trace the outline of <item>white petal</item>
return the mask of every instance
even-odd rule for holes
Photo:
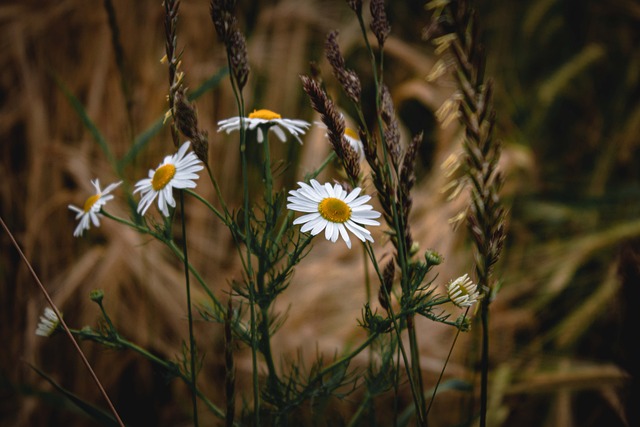
[[[311,234],[315,236],[316,235],[322,231],[322,230],[330,223],[323,218],[319,219],[311,231]]]
[[[352,202],[351,201],[350,205],[352,208],[355,207],[362,205],[367,202],[371,199],[371,196],[367,195],[364,195],[359,197]]]
[[[351,249],[351,242],[349,236],[345,227],[344,224],[339,224],[338,227],[339,232],[346,244],[349,249]]]
[[[336,196],[333,190],[333,188],[329,183],[325,183],[324,187],[329,197],[335,198]]]
[[[309,213],[311,214],[304,215],[297,218],[293,223],[295,225],[304,223],[309,222],[321,217],[322,216],[318,213]]]
[[[360,187],[356,187],[343,201],[351,206],[353,205],[349,204],[358,196],[361,191],[361,189]]]
[[[353,216],[350,220],[357,223],[367,225],[375,226],[379,226],[381,224],[377,221],[365,218],[353,218]]]
[[[83,214],[81,213],[85,212],[83,210],[79,208],[74,205],[69,204],[68,207],[71,210],[77,213]]]
[[[327,221],[327,224],[325,230],[325,238],[328,240],[332,240],[332,238],[334,230],[334,223],[329,221]]]
[[[315,235],[319,233],[324,227],[326,222],[323,218],[318,218],[316,219],[308,222],[304,224],[301,228],[301,232],[306,232],[312,230],[312,234]],[[313,230],[317,230],[314,234]]]
[[[317,205],[315,206],[310,206],[298,204],[294,204],[292,203],[287,205],[288,209],[300,212],[307,212],[309,213],[318,211]]]
[[[89,210],[88,215],[91,221],[95,227],[99,227],[100,223],[97,214],[92,211],[90,211]]]
[[[361,219],[366,219],[370,221],[371,220],[375,218],[379,218],[381,215],[379,212],[375,211],[369,211],[365,212],[353,212],[352,215],[351,219],[357,222]],[[381,224],[377,221],[374,222],[377,224],[370,224],[373,225],[379,226]]]
[[[284,132],[278,125],[275,125],[270,128],[270,129],[280,140],[282,142],[286,142],[286,136]]]
[[[173,196],[173,192],[171,187],[167,186],[160,192],[164,197],[165,202],[166,202],[168,206],[175,207],[176,206],[176,202]]]

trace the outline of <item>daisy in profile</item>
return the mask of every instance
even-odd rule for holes
[[[351,241],[347,232],[349,231],[362,241],[374,242],[371,234],[363,225],[377,226],[381,224],[373,219],[381,217],[379,212],[373,210],[371,205],[365,204],[372,198],[367,195],[359,196],[361,188],[356,188],[348,194],[338,183],[332,186],[328,183],[322,185],[312,178],[310,185],[299,181],[300,188],[289,192],[287,209],[295,211],[308,213],[295,219],[293,225],[302,224],[301,232],[310,231],[313,237],[324,230],[326,239],[335,243],[340,235],[350,249]]]
[[[349,127],[345,127],[343,135],[344,138],[357,155],[360,162],[365,159],[364,149],[363,144],[357,131]],[[322,122],[313,122],[317,125],[326,128],[325,124]],[[325,137],[328,137],[328,134],[325,134]]]
[[[361,162],[365,158],[363,145],[357,131],[356,131],[351,128],[347,127],[344,132],[344,137],[351,147],[356,153],[358,156],[358,158]]]
[[[46,337],[50,336],[57,328],[60,322],[60,321],[54,310],[46,306],[43,316],[40,316],[40,320],[37,326],[35,333],[36,335]]]
[[[467,274],[466,274],[450,282],[447,286],[448,295],[452,303],[461,308],[469,307],[479,300],[480,296],[477,290],[477,285],[473,283]]]
[[[111,184],[101,191],[99,179],[96,179],[91,182],[95,189],[95,194],[87,198],[82,208],[69,204],[68,208],[76,213],[76,218],[79,222],[74,231],[73,235],[77,237],[81,236],[85,230],[90,229],[90,221],[95,227],[99,227],[100,223],[99,219],[101,215],[99,213],[102,207],[110,200],[114,197],[110,192],[120,185],[123,181]]]
[[[257,139],[258,143],[263,143],[265,136],[265,132],[272,131],[282,142],[286,141],[285,129],[296,138],[301,145],[302,141],[299,136],[304,134],[311,124],[302,120],[281,118],[281,115],[270,110],[264,109],[259,109],[252,112],[248,117],[243,119],[245,128],[257,131]],[[240,130],[241,117],[233,117],[218,122],[219,127],[218,132],[224,131],[228,134],[233,131]]]
[[[165,157],[163,161],[156,170],[149,170],[148,177],[137,182],[135,186],[134,194],[140,191],[141,197],[137,210],[143,216],[156,198],[158,198],[158,208],[165,216],[169,217],[169,206],[175,207],[176,203],[172,191],[174,189],[196,188],[196,184],[194,180],[200,178],[196,173],[204,168],[201,162],[193,151],[187,154],[190,144],[189,140],[181,146],[176,154]]]

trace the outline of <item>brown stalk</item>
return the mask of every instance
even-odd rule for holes
[[[87,368],[91,376],[108,405],[116,420],[121,427],[125,426],[103,386],[74,337],[63,318],[61,313],[37,275],[31,264],[10,230],[0,216],[0,222],[8,235],[13,245],[25,263],[30,273],[34,279],[54,312],[58,318],[62,327],[79,355],[83,363]]]

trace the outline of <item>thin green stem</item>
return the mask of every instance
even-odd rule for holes
[[[197,193],[189,189],[182,190],[192,196],[201,202],[213,213],[227,226],[230,226],[230,223],[228,219],[228,216],[221,213],[209,202],[204,198]]]
[[[181,250],[177,247],[173,241],[162,234],[155,232],[147,227],[136,224],[130,221],[113,215],[103,209],[102,208],[101,214],[115,221],[128,226],[144,234],[147,234],[157,239],[169,247],[173,253],[177,256],[180,261],[184,262],[184,256]],[[213,293],[197,270],[189,263],[189,270],[196,278],[203,289],[214,303],[218,312],[223,312],[224,309],[222,304]]]
[[[254,403],[254,421],[255,427],[260,427],[260,398],[257,357],[257,350],[258,346],[257,337],[255,305],[255,286],[254,275],[251,257],[252,235],[249,211],[249,193],[248,172],[246,150],[245,104],[241,89],[236,82],[233,71],[230,74],[230,81],[238,109],[240,123],[239,127],[240,139],[241,168],[243,184],[243,202],[246,254],[246,258],[245,271],[247,275],[247,282],[250,299],[249,303],[250,311],[251,346],[252,360],[252,380]],[[227,60],[229,69],[234,70],[230,60],[232,53],[227,46]]]
[[[228,219],[230,216],[228,208],[224,199],[218,183],[214,176],[209,164],[207,162],[206,167],[210,180],[212,183],[217,196],[220,203],[224,212],[224,219],[221,215],[211,204],[209,209],[212,209],[215,214],[228,226]]]
[[[192,385],[190,376],[187,375],[179,370],[176,364],[165,360],[157,356],[140,346],[130,341],[116,333],[107,338],[93,331],[70,329],[72,334],[84,340],[89,340],[103,344],[110,345],[114,345],[117,347],[128,349],[137,353],[166,370],[167,372],[180,378],[186,384],[191,387]],[[196,394],[212,413],[221,419],[225,419],[225,413],[214,404],[196,387]]]
[[[268,133],[268,129],[264,129],[265,137],[263,144],[264,161],[263,162],[263,171],[265,182],[265,194],[267,209],[271,209],[272,207],[273,178],[272,176],[270,154],[270,147]]]
[[[367,392],[364,398],[360,404],[358,408],[354,414],[351,418],[347,426],[348,427],[353,427],[357,426],[361,418],[364,414],[371,401],[371,394]]]
[[[183,242],[183,259],[185,275],[185,282],[187,302],[189,338],[190,368],[192,392],[192,398],[194,426],[198,427],[197,395],[196,388],[197,379],[196,358],[196,344],[193,329],[193,320],[191,298],[189,266],[190,266],[188,259],[187,238],[184,204],[184,192],[180,190],[179,193],[180,209],[182,213],[182,217],[181,221]]]
[[[424,426],[428,425],[426,417],[426,400],[424,392],[424,386],[420,360],[420,352],[416,334],[415,321],[415,316],[411,315],[408,319],[407,326],[409,338],[411,355],[411,360],[414,376],[417,381],[417,387],[419,392],[420,406],[420,413],[422,417],[422,421]]]
[[[460,329],[458,329],[455,334],[454,339],[451,345],[448,353],[435,385],[433,389],[433,393],[430,401],[425,413],[425,420],[428,415],[435,400],[435,397],[439,386],[444,375],[445,370],[449,362],[454,348],[458,338],[460,334]],[[469,308],[468,307],[464,315],[468,314]]]
[[[400,374],[401,370],[400,369],[400,350],[399,345],[396,351],[396,361],[397,359],[395,374],[394,372],[395,379],[393,389],[394,387],[394,427],[396,427],[398,423],[399,404],[398,399],[399,394]]]
[[[303,180],[306,182],[317,177],[337,156],[335,151],[331,151],[331,152],[325,159],[321,165],[312,172],[305,175]],[[280,241],[290,223],[290,221],[293,216],[293,211],[288,211],[286,218],[281,224],[280,229],[274,240],[276,243]]]
[[[422,425],[422,417],[418,391],[416,389],[415,380],[410,370],[411,365],[407,356],[406,350],[404,347],[401,332],[401,328],[398,322],[398,320],[390,304],[387,310],[396,334],[398,338],[398,344],[407,372],[411,390],[419,420]],[[365,246],[380,280],[383,281],[382,276],[370,243],[366,241]],[[382,286],[387,301],[391,301],[391,297],[386,287]],[[411,315],[407,315],[408,319]]]
[[[489,354],[489,295],[485,295],[481,303],[482,339],[481,376],[480,427],[486,427],[487,420],[488,400],[488,374],[489,366],[488,367]]]
[[[378,337],[379,332],[374,332],[354,350],[350,353],[339,358],[330,364],[325,367],[315,376],[313,380],[309,381],[311,383],[318,379],[322,377],[336,368],[347,361],[352,359],[369,346],[369,345],[374,339]]]
[[[378,129],[382,142],[383,156],[384,160],[383,165],[384,177],[390,188],[396,188],[390,166],[389,156],[384,135],[384,126],[381,114],[382,80],[383,70],[383,47],[379,45],[379,70],[374,51],[368,39],[366,28],[361,14],[358,14],[358,19],[363,36],[370,58],[376,94],[376,105]],[[405,365],[411,381],[414,395],[418,417],[420,425],[426,425],[426,421],[423,417],[426,407],[426,401],[424,395],[424,391],[417,338],[415,330],[415,316],[410,314],[407,318],[407,325],[411,357],[411,363]],[[391,205],[395,232],[397,241],[398,261],[401,271],[401,286],[403,293],[407,298],[411,298],[412,291],[408,280],[409,275],[407,251],[405,247],[405,240],[403,235],[405,227],[397,208],[398,204],[396,200],[398,193],[397,191]],[[413,385],[414,381],[418,381],[417,390]],[[400,346],[402,341],[399,334]],[[403,352],[403,358],[407,355]]]
[[[363,246],[363,253],[364,275],[365,284],[366,298],[366,302],[369,303],[371,302],[371,287],[370,278],[367,260],[368,258],[367,251],[366,247]]]

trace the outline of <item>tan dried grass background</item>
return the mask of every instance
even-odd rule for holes
[[[2,160],[0,195],[3,216],[71,326],[95,325],[99,312],[87,295],[95,288],[105,289],[105,304],[123,336],[165,357],[178,356],[187,328],[182,268],[161,245],[107,220],[80,239],[72,238],[74,221],[67,204],[82,204],[96,176],[104,185],[115,180],[113,170],[53,80],[58,77],[81,102],[118,157],[126,153],[132,139],[165,113],[168,72],[159,60],[164,55],[163,10],[159,1],[114,1],[124,52],[127,81],[131,89],[131,123],[128,116],[103,3],[82,0],[30,1],[0,4],[0,64]],[[591,389],[597,380],[599,393],[620,417],[622,401],[616,393],[627,374],[615,365],[581,357],[582,370],[571,352],[560,351],[582,336],[594,317],[613,301],[621,284],[613,264],[604,277],[597,301],[576,302],[582,309],[558,316],[566,322],[552,335],[536,336],[538,312],[546,306],[536,298],[556,295],[569,287],[574,274],[597,249],[614,245],[606,236],[591,235],[590,246],[579,240],[550,244],[528,253],[527,230],[516,229],[516,244],[510,245],[503,264],[504,288],[492,309],[493,420],[498,425],[516,410],[508,402],[520,403],[533,393],[548,393],[555,409],[549,425],[572,426],[571,390]],[[29,390],[52,390],[25,362],[41,367],[66,388],[101,407],[103,403],[69,343],[61,336],[45,340],[33,334],[45,302],[3,233],[0,296],[0,338],[5,349],[0,354],[3,381],[0,424],[16,426],[89,425],[81,415],[59,411]],[[355,57],[362,44],[355,20],[347,19],[347,7],[340,1],[286,0],[278,2],[257,2],[245,15],[252,73],[245,94],[249,108],[273,108],[287,116],[316,120],[301,90],[298,75],[309,71],[309,61],[317,61],[334,97],[340,94],[321,55],[325,32],[338,28],[344,54]],[[412,215],[414,238],[423,249],[432,248],[442,253],[447,261],[437,271],[439,285],[474,268],[463,226],[455,232],[447,221],[466,206],[464,197],[449,203],[441,190],[447,181],[439,165],[459,149],[460,139],[456,126],[433,127],[435,110],[452,94],[452,82],[429,83],[425,79],[436,62],[429,47],[416,36],[428,17],[421,10],[407,26],[396,25],[387,49],[388,83],[398,107],[416,102],[425,114],[422,125],[433,132],[431,157],[421,168]],[[356,325],[365,298],[362,252],[317,238],[313,250],[296,271],[292,284],[277,302],[276,310],[287,315],[286,323],[273,340],[278,360],[297,357],[299,350],[308,364],[319,351],[327,358],[362,339],[364,331]],[[188,394],[176,380],[166,385],[150,364],[131,354],[107,350],[85,342],[82,346],[123,416],[135,425],[188,425]],[[229,234],[203,207],[188,200],[189,257],[223,301],[231,280],[241,275]],[[239,204],[241,190],[236,139],[215,133],[217,121],[237,112],[227,80],[197,101],[201,127],[209,131],[211,163],[231,206]],[[183,68],[192,89],[227,63],[211,25],[207,2],[182,2],[177,44],[185,50]],[[222,329],[219,325],[197,322],[197,342],[205,357],[201,383],[214,402],[222,402]],[[509,200],[538,179],[534,153],[506,139],[502,167],[506,175],[505,200]],[[426,383],[434,384],[453,338],[453,329],[423,321],[419,329]],[[281,185],[291,185],[329,152],[322,129],[314,128],[300,149],[298,166],[282,178]],[[125,172],[130,185],[173,148],[164,129]],[[457,345],[446,375],[474,380],[470,366],[477,343],[469,333]],[[448,425],[458,418],[439,402],[433,410],[433,425]],[[249,379],[250,360],[245,349],[237,352],[240,381]],[[109,211],[127,217],[127,204],[122,196],[109,204]],[[383,233],[377,232],[375,249],[381,258],[390,250]],[[214,191],[203,176],[197,191],[211,201]],[[287,154],[287,146],[275,142],[273,158]],[[636,228],[621,231],[623,236],[638,235]],[[552,352],[542,345],[550,340],[557,344]],[[195,301],[205,301],[202,293],[195,289]],[[539,286],[548,286],[548,292],[538,293]],[[442,398],[447,405],[458,400]]]

